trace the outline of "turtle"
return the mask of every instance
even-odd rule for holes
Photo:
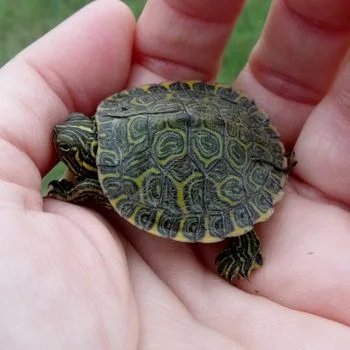
[[[294,156],[288,155],[277,131],[264,111],[257,107],[253,99],[227,85],[200,81],[177,81],[150,84],[123,90],[101,101],[92,117],[77,112],[71,113],[63,123],[55,126],[53,132],[53,143],[59,159],[67,165],[71,176],[50,182],[48,197],[77,204],[96,203],[114,211],[129,222],[142,230],[157,236],[183,242],[215,243],[227,239],[227,245],[217,256],[215,262],[218,275],[231,283],[236,279],[248,279],[253,270],[261,267],[263,263],[259,239],[254,229],[254,224],[266,221],[273,213],[275,205],[282,197],[289,172],[296,162]]]

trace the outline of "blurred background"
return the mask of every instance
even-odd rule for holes
[[[0,0],[0,67],[23,48],[35,40],[83,6],[91,1],[88,0]],[[229,83],[237,74],[245,64],[247,57],[260,33],[262,29],[268,10],[271,0],[248,0],[227,48],[222,67],[218,81]],[[123,0],[133,11],[136,17],[140,14],[147,0]]]
[[[0,0],[0,67],[13,57],[22,49],[41,36],[76,11],[92,0]],[[249,54],[255,43],[263,27],[270,4],[271,0],[248,0],[241,16],[232,35],[224,56],[220,72],[217,81],[227,83],[231,83],[234,78],[244,66]],[[61,163],[43,178],[42,191],[46,192],[48,182],[54,178],[61,177],[65,169]],[[137,18],[138,17],[147,0],[123,0],[132,10]]]

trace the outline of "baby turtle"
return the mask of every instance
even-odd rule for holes
[[[252,270],[262,265],[259,240],[253,228],[256,223],[265,221],[272,215],[274,204],[281,199],[289,171],[295,164],[294,160],[285,155],[284,147],[277,132],[270,122],[268,117],[251,99],[230,87],[219,84],[193,81],[145,85],[141,87],[128,89],[115,94],[105,100],[98,106],[96,113],[91,119],[79,113],[72,113],[63,124],[55,126],[53,139],[58,156],[69,168],[73,178],[52,182],[48,197],[75,203],[90,201],[97,202],[114,210],[122,217],[140,229],[158,236],[184,242],[214,243],[229,238],[227,247],[216,257],[216,265],[219,275],[231,282],[235,278],[248,278]]]

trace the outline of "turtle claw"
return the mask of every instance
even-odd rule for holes
[[[298,162],[297,162],[294,150],[291,150],[293,151],[285,152],[285,156],[287,159],[287,166],[284,170],[287,174],[291,172],[292,169],[296,166]]]
[[[74,184],[66,179],[61,179],[63,180],[54,180],[49,183],[48,187],[48,191],[46,197],[51,198],[65,200],[65,199],[74,186]]]

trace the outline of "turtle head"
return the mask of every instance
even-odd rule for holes
[[[95,118],[89,118],[82,114],[78,113],[74,113],[69,115],[65,122],[54,127],[53,136],[53,140],[58,156],[68,167],[76,177],[87,178],[97,178],[96,159],[97,146],[96,127]]]

